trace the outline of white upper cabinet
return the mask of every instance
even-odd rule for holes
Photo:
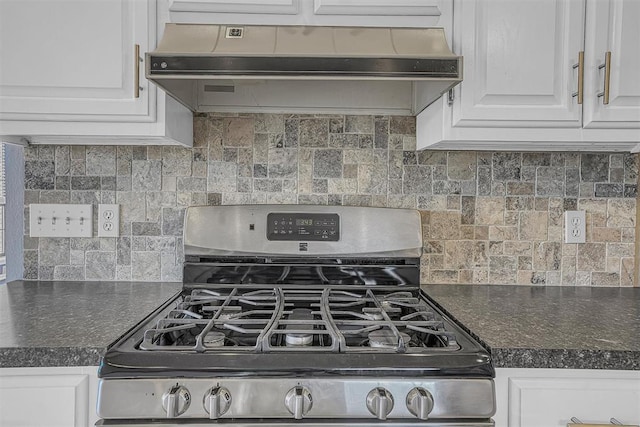
[[[405,27],[445,27],[448,32],[451,27],[451,23],[453,0],[265,0],[261,1],[249,0],[162,0],[170,12],[170,21],[176,23],[200,23],[258,25],[311,25],[334,26],[382,26]]]
[[[516,2],[508,0],[455,0],[453,50],[464,57],[464,81],[453,90],[453,97],[436,102],[417,116],[417,148],[511,150],[557,150],[632,151],[640,141],[640,79],[636,78],[640,64],[640,2],[632,0],[525,0]],[[604,105],[598,93],[603,91],[605,74],[610,75],[609,104]],[[611,64],[607,73],[598,66],[604,64],[606,51],[611,51]]]
[[[146,50],[149,45],[147,4],[137,1],[29,1],[0,1],[0,69],[3,118],[23,118],[23,114],[32,119],[63,115],[73,119],[106,121],[115,119],[127,121],[139,120],[139,115],[149,120],[148,83],[137,78],[136,68],[139,64],[135,55],[136,44]]]
[[[587,9],[587,25],[590,29],[585,36],[585,83],[584,126],[588,128],[640,128],[640,3],[636,0],[601,0],[589,2]],[[604,104],[605,100],[605,88],[608,84],[608,104]],[[607,52],[610,52],[608,66],[606,60]],[[640,130],[637,134],[640,140]]]
[[[98,0],[90,1],[48,0],[1,0],[0,6],[0,135],[16,138],[23,137],[33,142],[57,142],[61,139],[70,142],[91,143],[98,140],[102,143],[179,143],[190,144],[192,138],[190,129],[191,113],[169,100],[144,78],[143,54],[156,45],[156,8],[154,2],[130,0]]]
[[[570,94],[577,89],[577,72],[572,70],[572,65],[578,62],[578,52],[582,50],[584,17],[579,2],[554,0],[546,1],[479,0],[461,3],[461,10],[455,9],[462,16],[455,35],[460,35],[460,53],[464,59],[464,87],[460,95],[460,101],[453,106],[454,122],[462,122],[468,125],[490,120],[501,126],[526,126],[530,122],[555,126],[580,126],[580,110]]]

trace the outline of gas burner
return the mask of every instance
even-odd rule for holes
[[[221,332],[211,331],[205,335],[203,340],[205,345],[211,347],[220,347],[224,346],[224,342],[226,337],[225,334]]]

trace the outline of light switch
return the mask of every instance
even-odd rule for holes
[[[91,204],[29,204],[29,211],[30,237],[92,237],[93,229],[93,219],[92,215],[93,211]]]

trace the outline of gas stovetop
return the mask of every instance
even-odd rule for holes
[[[247,288],[232,287],[226,288],[215,287],[207,289],[193,289],[189,294],[179,297],[174,308],[151,328],[145,329],[143,342],[139,345],[140,350],[160,351],[230,352],[235,351],[270,352],[373,352],[418,353],[437,350],[454,351],[459,349],[454,332],[445,330],[443,319],[414,291],[378,291],[374,289],[307,289],[303,287]]]

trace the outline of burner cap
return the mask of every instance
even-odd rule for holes
[[[206,346],[213,347],[220,347],[224,346],[225,338],[226,337],[224,333],[215,331],[211,331],[204,337],[203,341]]]
[[[285,338],[287,346],[307,346],[312,344],[313,340],[313,334],[294,334],[288,333]]]
[[[398,345],[398,339],[391,330],[385,329],[381,329],[372,332],[368,334],[369,342],[369,346],[375,348],[396,348]],[[408,345],[411,338],[407,333],[399,332],[404,342]]]

